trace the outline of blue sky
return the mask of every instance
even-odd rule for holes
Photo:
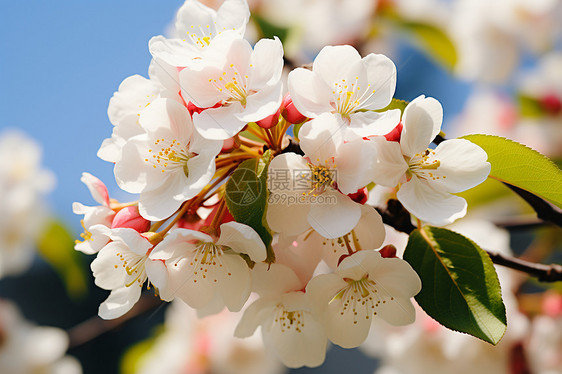
[[[103,139],[110,136],[112,127],[107,117],[107,103],[123,79],[134,74],[146,76],[150,58],[148,42],[151,37],[163,33],[183,1],[88,1],[45,1],[3,1],[0,17],[0,131],[6,128],[20,128],[42,145],[44,153],[43,164],[57,175],[57,189],[49,196],[53,211],[78,231],[80,219],[71,213],[72,201],[94,204],[86,188],[80,181],[81,172],[87,171],[97,176],[107,184],[113,197],[124,200],[130,199],[118,189],[114,180],[112,165],[97,158],[96,153]],[[409,62],[402,68],[399,60],[397,97],[410,100],[421,93],[438,98],[444,105],[447,119],[459,110],[468,86],[452,80],[436,68],[426,58],[406,48],[399,55]]]
[[[112,191],[117,191],[111,165],[96,158],[96,152],[103,139],[110,136],[112,127],[107,117],[108,101],[123,79],[132,74],[146,74],[150,58],[147,45],[150,37],[163,33],[182,1],[164,1],[97,1],[93,2],[71,1],[42,2],[32,1],[3,2],[0,17],[0,129],[18,127],[43,145],[44,165],[57,174],[58,184],[50,199],[55,212],[75,227],[79,225],[71,212],[71,202],[77,200],[93,204],[86,189],[79,180],[82,171],[88,171],[104,180]]]

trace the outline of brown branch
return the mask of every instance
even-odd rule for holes
[[[541,227],[549,226],[549,223],[535,218],[517,217],[516,218],[498,221],[491,222],[496,226],[510,231],[513,230],[526,230],[533,229]]]
[[[562,210],[552,204],[541,198],[527,191],[515,186],[505,182],[501,182],[526,201],[535,211],[538,218],[556,225],[562,228]]]
[[[151,310],[155,309],[162,304],[162,301],[158,298],[151,295],[143,295],[131,310],[121,317],[111,320],[103,320],[97,315],[73,327],[67,331],[69,336],[69,349],[80,346],[93,340],[107,332],[114,330],[118,328],[128,321]]]
[[[494,263],[500,265],[529,274],[534,277],[538,278],[539,281],[546,282],[551,282],[562,281],[562,265],[556,264],[547,265],[535,263],[512,257],[505,256],[494,252],[486,251]]]

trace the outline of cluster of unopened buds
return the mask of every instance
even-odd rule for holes
[[[283,47],[279,39],[261,39],[253,46],[243,37],[250,14],[245,0],[226,0],[217,12],[193,0],[187,0],[177,14],[174,38],[153,37],[148,44],[153,58],[147,79],[137,75],[125,79],[109,103],[108,115],[114,127],[112,137],[104,141],[97,155],[115,166],[115,179],[122,190],[140,194],[138,201],[123,204],[111,199],[103,182],[86,172],[82,179],[100,206],[88,207],[75,202],[74,213],[83,214],[84,240],[76,243],[76,250],[97,255],[91,265],[96,285],[112,292],[99,308],[100,317],[113,320],[129,311],[138,300],[145,284],[166,302],[178,298],[205,316],[222,310],[245,311],[234,334],[241,338],[251,336],[260,325],[265,342],[288,367],[317,366],[324,362],[327,340],[346,348],[356,347],[366,339],[372,319],[380,318],[393,325],[410,324],[416,315],[411,300],[422,288],[419,277],[407,262],[395,256],[390,245],[379,251],[386,237],[380,213],[365,203],[373,184],[388,187],[415,219],[442,226],[466,215],[466,200],[455,195],[484,181],[491,170],[484,150],[464,139],[447,140],[430,150],[430,143],[440,132],[443,114],[439,101],[420,96],[403,109],[385,110],[394,96],[397,70],[390,58],[372,53],[362,58],[352,46],[327,46],[316,56],[311,69],[297,68],[289,72],[286,86],[283,82]],[[249,159],[267,168],[267,185],[252,196],[240,192],[238,201],[228,201],[228,186],[234,172]],[[266,233],[249,224],[230,208],[235,205],[248,207]],[[260,211],[254,203],[261,199],[266,202]],[[243,187],[255,192],[249,178]],[[246,305],[252,292],[256,295],[250,305]]]

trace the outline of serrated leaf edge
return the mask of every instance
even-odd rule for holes
[[[431,227],[424,227],[421,229],[416,229],[429,246],[449,276],[449,277],[461,295],[468,307],[470,305],[460,287],[453,277],[449,269],[438,254],[436,249],[433,245],[432,241],[425,230],[426,228],[431,229]],[[501,340],[505,334],[506,330],[505,328],[504,331],[497,341],[487,341],[477,336],[452,328],[445,326],[451,330],[467,334],[475,337],[490,344],[497,345]],[[481,319],[477,317],[474,313],[470,312],[473,317],[477,320],[479,329],[486,326]],[[468,238],[463,235],[451,230],[447,230],[461,236],[466,239],[477,248],[480,248],[475,242]],[[492,336],[489,330],[486,328],[487,336],[491,337]],[[495,273],[495,277],[499,285],[499,278],[497,277],[497,273],[493,272]],[[491,261],[491,260],[486,253],[486,257]],[[505,313],[505,307],[504,310],[504,316],[507,320]],[[500,297],[501,295],[501,284],[500,286]]]

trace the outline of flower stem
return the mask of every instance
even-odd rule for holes
[[[261,131],[257,130],[252,127],[249,124],[246,128],[246,132],[247,131],[255,136],[259,138],[263,141],[267,143],[268,141],[267,137],[263,134],[263,130]],[[261,130],[261,128],[259,129]]]

